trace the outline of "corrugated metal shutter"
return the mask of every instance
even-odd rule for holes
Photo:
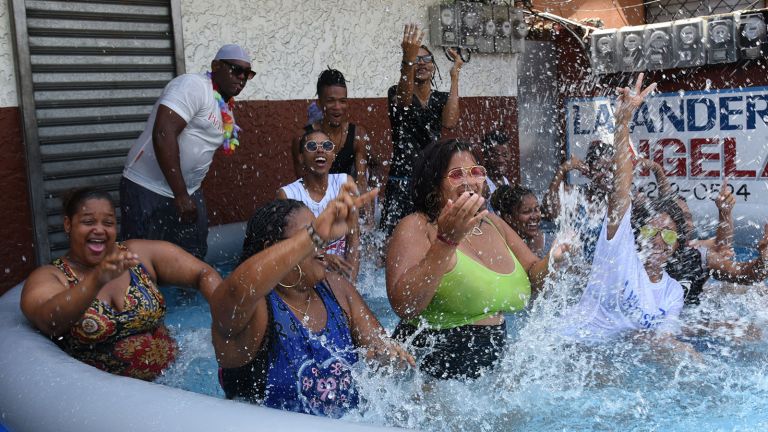
[[[68,242],[63,230],[61,198],[69,190],[76,187],[89,186],[110,192],[118,200],[118,185],[127,151],[141,132],[152,106],[167,82],[184,69],[177,0],[89,0],[67,1],[43,0],[12,0],[22,109],[25,125],[25,141],[39,262],[45,262],[67,249]]]
[[[650,24],[711,15],[723,14],[756,7],[759,8],[764,7],[766,2],[763,0],[711,0],[707,1],[699,0],[645,0],[646,18],[646,23]]]

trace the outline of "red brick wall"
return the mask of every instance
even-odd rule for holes
[[[236,114],[237,122],[244,130],[241,136],[241,146],[232,157],[218,154],[203,185],[212,225],[247,220],[257,207],[274,198],[277,188],[295,180],[290,159],[290,140],[306,120],[306,109],[311,101],[294,100],[290,101],[247,101],[238,103]],[[519,154],[517,128],[517,112],[516,99],[512,97],[478,97],[461,99],[461,118],[459,127],[444,137],[458,137],[478,143],[485,134],[499,124],[513,137],[512,147],[515,158]],[[372,140],[373,153],[386,156],[391,150],[390,131],[385,98],[351,99],[351,121],[366,127]],[[515,165],[509,178],[519,178],[519,170]]]
[[[25,159],[21,126],[20,110],[16,107],[0,108],[0,156],[0,196],[3,204],[0,209],[0,294],[15,286],[35,267],[35,255],[33,243],[33,235],[31,207],[27,192],[28,190]]]
[[[258,206],[272,199],[279,187],[294,180],[289,153],[290,139],[306,119],[306,110],[309,100],[287,101],[246,101],[238,103],[236,116],[244,131],[241,136],[242,145],[232,157],[218,154],[203,186],[212,225],[247,220]],[[24,279],[35,266],[32,220],[30,207],[19,108],[0,108],[0,150],[4,156],[0,160],[0,196],[5,198],[0,209],[0,278],[0,295]],[[516,98],[510,97],[461,98],[461,124],[451,135],[477,142],[499,123],[511,135],[513,155],[518,155]],[[385,155],[391,151],[390,133],[385,98],[357,99],[351,101],[351,121],[367,127],[376,154]],[[519,169],[515,166],[509,178],[518,178]]]

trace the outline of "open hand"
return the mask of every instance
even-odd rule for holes
[[[464,64],[464,59],[452,48],[447,49],[447,55],[452,59],[453,65],[450,71],[450,75],[452,80],[458,79],[459,73]]]
[[[463,192],[455,202],[449,200],[441,211],[437,221],[438,230],[438,234],[453,242],[458,243],[463,240],[466,236],[488,213],[487,208],[480,211],[486,200],[478,194],[471,194],[468,192]]]
[[[138,255],[130,252],[117,250],[108,255],[102,260],[97,269],[98,279],[100,283],[105,284],[121,275],[123,273],[130,268],[139,264]]]
[[[399,344],[392,340],[384,338],[379,341],[381,342],[368,349],[366,356],[367,361],[376,361],[384,365],[390,364],[402,370],[416,366],[414,357]]]
[[[728,179],[724,178],[718,195],[715,200],[715,203],[718,209],[721,214],[729,214],[732,210],[735,205],[736,200],[728,186],[727,180]]]
[[[378,193],[378,188],[372,190],[364,194],[360,195],[354,182],[348,181],[341,186],[338,197],[330,202],[313,223],[316,232],[325,242],[344,236],[357,227],[358,221],[358,209],[362,206],[372,201]]]
[[[652,83],[647,87],[643,89],[642,86],[644,74],[640,73],[637,78],[634,88],[630,89],[629,87],[617,88],[617,92],[618,96],[615,111],[616,125],[627,125],[634,111],[642,105],[647,95],[654,91],[657,85],[656,83]]]
[[[403,52],[403,61],[415,63],[418,52],[422,44],[422,40],[424,35],[423,31],[419,29],[418,24],[413,23],[405,24],[401,45]]]
[[[174,198],[174,206],[175,206],[180,219],[179,221],[183,224],[189,224],[197,222],[197,207],[196,203],[192,200],[190,196],[186,195],[186,196]]]

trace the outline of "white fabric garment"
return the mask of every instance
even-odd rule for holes
[[[341,187],[347,180],[348,174],[342,173],[340,174],[329,174],[328,183],[324,197],[318,202],[313,200],[304,186],[302,178],[292,183],[285,186],[281,187],[287,198],[302,201],[317,218],[331,201],[337,197]],[[346,248],[346,242],[344,236],[335,241],[331,242],[326,249],[326,253],[345,256]]]
[[[679,315],[683,306],[683,290],[680,284],[664,271],[660,282],[651,282],[636,250],[634,234],[630,223],[631,205],[623,217],[615,235],[611,240],[607,239],[607,216],[604,222],[598,239],[588,283],[580,300],[566,316],[568,320],[563,335],[588,343],[604,342],[629,331],[651,329],[661,332],[675,333],[679,331]]]
[[[215,151],[223,144],[224,132],[220,109],[214,97],[211,80],[204,74],[185,74],[175,78],[166,86],[161,96],[155,104],[143,132],[129,152],[123,176],[151,191],[170,198],[175,197],[164,176],[157,161],[153,145],[152,133],[158,108],[161,104],[169,108],[186,121],[187,125],[178,137],[181,172],[190,195],[200,188],[211,164]]]
[[[493,193],[498,187],[491,179],[491,178],[487,176],[486,179],[489,189],[489,194],[493,194]],[[505,185],[509,185],[510,183],[506,177],[502,177],[502,184]]]

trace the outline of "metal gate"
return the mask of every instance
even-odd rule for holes
[[[72,188],[87,186],[110,192],[117,202],[119,181],[127,151],[141,132],[151,109],[166,83],[175,76],[184,72],[184,63],[179,0],[10,0],[16,57],[16,73],[25,134],[24,139],[38,263],[44,263],[68,249],[68,241],[63,230],[62,196]]]

